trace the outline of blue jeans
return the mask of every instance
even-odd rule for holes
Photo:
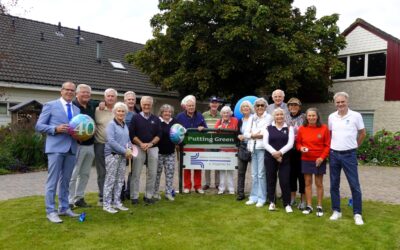
[[[252,155],[251,168],[252,166],[252,186],[250,195],[249,200],[250,200],[264,204],[266,201],[266,174],[265,170],[264,161],[265,150],[263,149],[255,149]]]
[[[358,165],[356,153],[356,149],[344,152],[330,150],[330,190],[332,206],[332,210],[339,212],[341,211],[340,206],[340,195],[339,191],[340,185],[340,178],[342,167],[345,174],[349,184],[351,190],[353,202],[353,214],[362,214],[362,195],[359,181],[358,172]]]

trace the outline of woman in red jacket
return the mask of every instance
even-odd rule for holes
[[[306,118],[304,122],[304,125],[299,128],[296,140],[296,148],[302,152],[302,173],[304,174],[305,182],[305,194],[307,203],[307,207],[303,212],[303,214],[309,214],[313,212],[312,203],[312,175],[315,175],[315,182],[317,189],[317,210],[316,215],[319,217],[323,215],[322,205],[323,193],[323,176],[326,172],[326,158],[328,157],[330,148],[330,133],[328,128],[325,124],[321,124],[319,111],[315,108],[309,108],[306,113]]]

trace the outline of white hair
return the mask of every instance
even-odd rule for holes
[[[284,91],[280,89],[277,89],[272,92],[272,97],[276,94],[281,93],[284,98],[285,94]]]
[[[195,96],[191,95],[188,95],[186,96],[182,99],[181,104],[182,105],[186,106],[187,102],[190,101],[194,101],[192,102],[196,103],[196,99]]]
[[[153,98],[150,96],[142,96],[141,100],[140,101],[141,106],[142,104],[145,100],[149,100],[152,106],[153,102]]]
[[[240,104],[240,113],[244,114],[243,113],[242,110],[243,106],[247,105],[250,109],[250,113],[254,113],[254,108],[250,101],[246,100],[244,101]]]
[[[230,107],[228,106],[224,106],[221,110],[220,112],[221,114],[226,112],[231,116],[233,113]]]
[[[341,96],[345,97],[346,101],[347,100],[349,99],[349,95],[345,92],[339,92],[335,93],[335,94],[333,98],[334,102],[335,101],[337,97]]]
[[[268,106],[268,102],[263,98],[257,98],[255,101],[253,106],[255,107],[257,103],[262,102],[263,102],[265,106]]]
[[[78,93],[82,90],[80,89],[88,89],[90,93],[91,91],[91,87],[89,85],[85,84],[79,84],[76,89],[76,93]]]
[[[118,96],[118,94],[116,90],[112,88],[109,88],[105,90],[104,93],[105,98],[109,92],[114,92],[114,95],[117,96]]]
[[[273,113],[272,111],[272,116],[275,121],[275,118],[276,114],[280,112],[284,115],[285,115],[285,111],[281,108],[277,107],[279,108],[274,109]]]
[[[123,109],[126,113],[128,110],[128,109],[127,105],[122,102],[117,102],[114,106],[112,110],[113,113],[115,114],[118,109]]]
[[[128,96],[132,95],[136,100],[136,93],[132,91],[126,91],[128,92],[124,93],[124,99],[125,101],[128,97]]]
[[[168,111],[166,110],[170,110],[171,111],[171,115],[173,115],[174,111],[174,109],[171,105],[167,104],[163,104],[160,108],[159,112],[159,116],[162,116],[163,112]]]

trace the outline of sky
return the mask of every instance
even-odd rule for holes
[[[149,21],[153,15],[158,13],[158,0],[42,0],[18,0],[18,6],[11,8],[11,14],[17,16],[57,25],[60,21],[63,27],[76,28],[80,26],[82,30],[109,36],[139,43],[143,43],[152,38],[152,32]],[[400,0],[295,0],[293,6],[298,7],[303,13],[308,6],[314,5],[317,9],[317,17],[336,13],[340,14],[340,18],[338,22],[341,32],[344,30],[359,17],[380,29],[400,39],[400,19],[399,15],[400,5]],[[1,1],[7,3],[7,1]]]

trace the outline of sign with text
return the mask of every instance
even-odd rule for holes
[[[225,170],[235,170],[238,164],[237,154],[238,150],[237,145],[237,135],[235,131],[213,130],[209,129],[205,132],[191,131],[189,129],[185,137],[182,150],[183,152],[183,167],[186,169]]]

